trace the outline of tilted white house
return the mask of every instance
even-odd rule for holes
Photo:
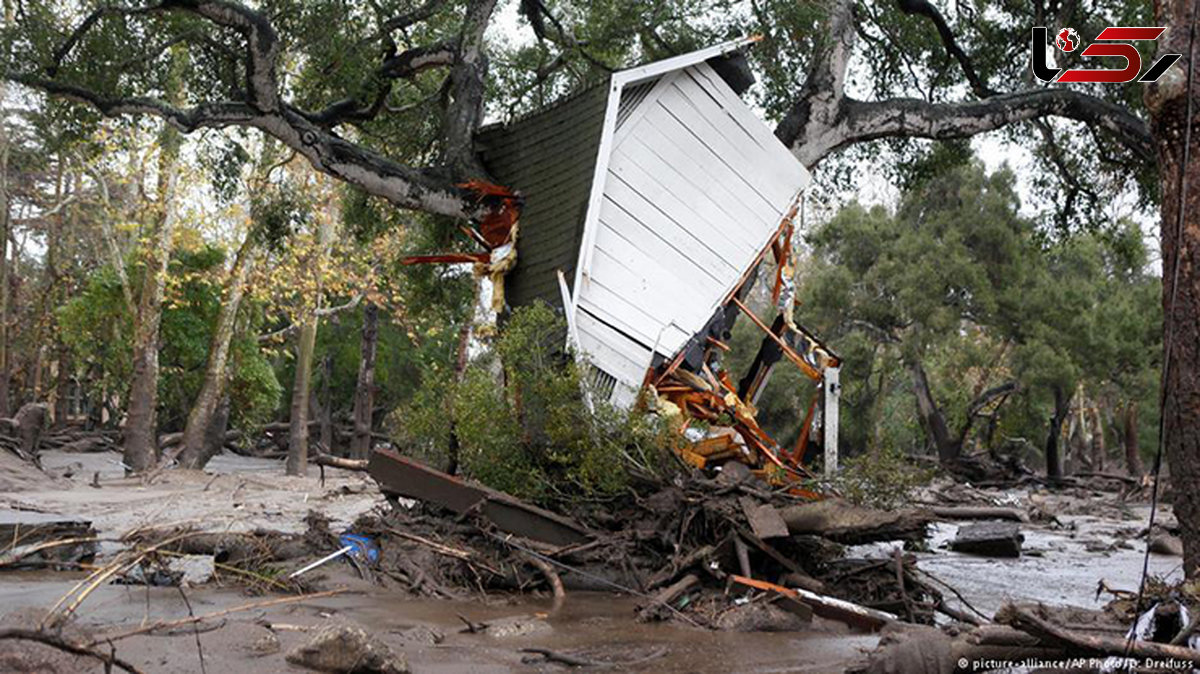
[[[808,172],[739,97],[753,80],[740,50],[751,41],[739,40],[612,74],[607,80],[550,107],[504,125],[485,128],[479,136],[482,161],[496,179],[524,195],[516,266],[505,281],[508,304],[516,306],[540,299],[564,311],[572,338],[594,367],[604,395],[620,406],[632,405],[650,370],[713,338],[726,338],[737,310],[729,310],[730,295],[752,274],[810,180]],[[699,355],[686,357],[698,372]]]

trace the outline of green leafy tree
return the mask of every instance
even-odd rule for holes
[[[159,358],[163,376],[158,379],[158,416],[162,431],[181,430],[202,383],[213,329],[220,309],[224,253],[217,248],[207,247],[192,251],[176,250],[168,270],[172,281],[166,292],[161,329],[163,346]],[[90,398],[106,404],[112,397],[127,397],[132,374],[131,347],[133,316],[123,298],[121,285],[110,267],[102,267],[91,276],[82,291],[57,310],[64,341],[91,374],[86,380]],[[234,363],[229,388],[234,423],[244,428],[266,421],[278,405],[282,387],[246,325],[232,341],[231,356]],[[143,265],[130,265],[131,278],[136,288],[145,270]],[[119,406],[112,410],[116,419]]]

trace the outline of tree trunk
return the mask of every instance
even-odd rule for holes
[[[178,179],[178,157],[181,140],[180,132],[170,125],[165,125],[161,136],[158,172],[158,204],[154,227],[145,256],[145,268],[133,339],[133,363],[124,434],[124,463],[128,470],[137,473],[153,468],[157,462],[157,441],[156,420],[157,404],[159,331],[173,236],[177,218],[173,207]],[[170,97],[176,102],[181,98],[178,82],[179,70],[183,62],[177,51],[173,58]]]
[[[214,327],[204,381],[201,389],[189,414],[178,459],[181,467],[200,469],[222,448],[220,443],[214,448],[207,440],[207,434],[214,423],[215,415],[225,397],[225,388],[228,377],[228,360],[231,343],[235,332],[237,315],[245,292],[247,279],[255,263],[256,255],[252,234],[248,234],[239,250],[225,285],[224,298]]]
[[[1092,461],[1095,471],[1102,472],[1106,469],[1107,451],[1105,436],[1105,430],[1098,403],[1091,411],[1093,419],[1092,446]]]
[[[913,388],[916,399],[918,416],[922,427],[937,450],[939,460],[943,463],[950,463],[958,459],[961,444],[952,438],[944,415],[933,396],[923,367],[917,360],[908,364],[913,381]]]
[[[327,353],[322,360],[322,378],[320,402],[317,406],[319,424],[320,442],[325,454],[335,454],[332,415],[332,388],[331,383],[333,371],[333,359],[331,354]]]
[[[205,464],[223,450],[227,437],[228,423],[230,415],[230,399],[227,393],[222,399],[212,417],[204,435],[204,446]]]
[[[289,448],[286,463],[286,474],[303,476],[307,473],[308,455],[308,426],[309,400],[311,384],[312,361],[318,324],[318,318],[314,311],[306,317],[298,338],[296,362],[289,421]]]
[[[62,426],[68,422],[70,403],[71,367],[70,350],[64,345],[60,343],[58,350],[57,365],[57,372],[54,407],[54,426]]]
[[[11,372],[9,346],[9,332],[10,266],[8,260],[8,250],[10,234],[11,201],[9,197],[8,171],[10,148],[7,124],[0,120],[0,417],[8,417],[10,413],[10,388]],[[6,100],[5,95],[7,88],[4,83],[0,83],[0,100]],[[10,25],[10,20],[6,18],[6,25]]]
[[[1069,413],[1069,398],[1062,386],[1054,386],[1055,411],[1051,419],[1045,446],[1045,455],[1047,476],[1053,480],[1063,478],[1061,455],[1061,445],[1062,427]]]
[[[360,364],[355,393],[353,419],[353,436],[351,444],[350,458],[363,459],[368,457],[371,446],[371,433],[373,425],[372,413],[374,402],[374,387],[375,365],[378,336],[378,307],[368,299],[364,304],[360,352]]]
[[[1164,330],[1163,419],[1166,454],[1172,470],[1175,514],[1180,524],[1184,550],[1184,572],[1189,581],[1200,578],[1200,278],[1196,277],[1200,262],[1200,135],[1194,118],[1200,111],[1200,73],[1193,73],[1190,92],[1188,73],[1200,57],[1200,36],[1194,23],[1200,16],[1195,0],[1165,0],[1155,3],[1157,24],[1170,27],[1158,46],[1160,53],[1181,53],[1185,57],[1157,83],[1146,88],[1145,99],[1150,115],[1150,127],[1157,155],[1161,187]]]
[[[1138,433],[1138,407],[1136,402],[1130,401],[1124,406],[1122,424],[1122,440],[1127,470],[1131,476],[1139,480],[1146,474],[1140,453]]]
[[[312,364],[319,321],[318,309],[320,305],[324,276],[336,225],[340,217],[336,195],[329,195],[325,216],[319,219],[313,269],[317,279],[314,295],[309,299],[298,339],[296,365],[289,422],[289,445],[286,466],[287,475],[307,475],[309,426],[308,417],[310,403]]]

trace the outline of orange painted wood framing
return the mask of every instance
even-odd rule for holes
[[[823,376],[800,356],[752,312],[745,304],[735,297],[731,297],[730,301],[749,317],[752,322],[771,338],[781,349],[786,356],[810,378],[819,382]]]

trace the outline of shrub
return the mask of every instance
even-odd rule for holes
[[[673,464],[667,451],[679,435],[662,420],[644,413],[619,410],[585,391],[578,362],[564,347],[566,331],[563,321],[549,306],[540,303],[515,310],[505,323],[495,343],[494,352],[474,361],[458,382],[429,378],[406,406],[393,415],[394,436],[412,455],[442,468],[456,461],[464,473],[490,486],[519,497],[540,501],[565,500],[611,495],[626,489],[632,472],[662,478]]]
[[[918,466],[902,451],[894,446],[874,447],[860,456],[846,459],[841,470],[833,482],[833,486],[849,501],[861,505],[883,509],[896,508],[910,501],[915,491],[920,487],[929,483],[935,470]]]

